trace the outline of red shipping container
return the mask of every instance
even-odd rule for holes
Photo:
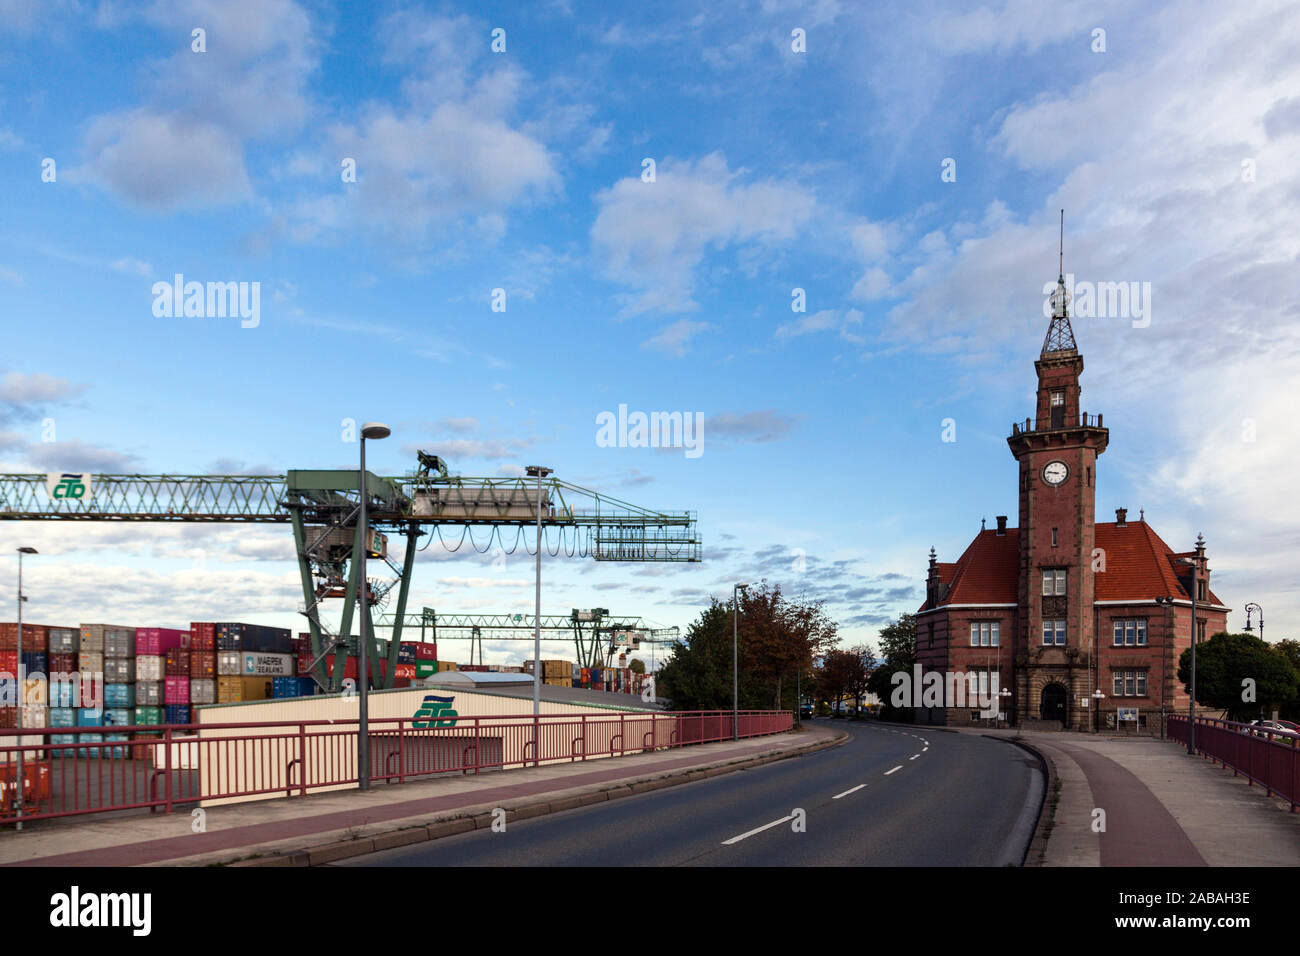
[[[0,650],[0,672],[12,675],[16,678],[18,670],[18,653],[15,648],[14,650]]]
[[[189,691],[189,677],[169,676],[164,679],[164,703],[186,705],[190,704]]]
[[[190,677],[190,652],[188,648],[182,647],[174,647],[166,651],[164,676]]]
[[[23,622],[23,651],[45,651],[48,646],[48,627]],[[0,649],[17,649],[18,627],[16,622],[0,624]]]
[[[413,679],[417,676],[416,671],[416,666],[412,664],[399,664],[395,666],[394,676],[395,686],[397,686],[396,682]],[[410,686],[408,684],[399,686]]]
[[[17,706],[0,706],[0,728],[15,728],[17,725]],[[12,745],[12,738],[6,742],[6,746]]]
[[[415,645],[416,651],[415,655],[417,660],[437,660],[437,645],[432,643],[424,643],[422,642]]]
[[[68,654],[53,654],[49,655],[49,668],[52,673],[69,673],[77,670],[77,659],[78,655],[74,653]]]
[[[200,650],[204,651],[215,650],[215,644],[216,624],[209,622],[192,622],[190,629],[190,640],[189,645],[192,650]]]
[[[200,651],[190,650],[189,676],[192,680],[199,679],[214,679],[216,675],[216,651]]]
[[[345,679],[351,679],[355,680],[357,675],[357,665],[358,659],[354,657],[347,657],[344,672]],[[326,659],[327,663],[327,671],[330,676],[333,676],[335,669],[335,659],[333,655],[329,655]]]
[[[168,628],[137,628],[135,649],[136,655],[161,656],[174,647],[188,647],[190,640],[190,631]]]

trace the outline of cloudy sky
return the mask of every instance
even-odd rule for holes
[[[219,473],[355,466],[344,419],[388,421],[394,437],[369,449],[373,472],[405,474],[419,448],[443,454],[457,474],[497,476],[540,462],[567,480],[653,508],[698,510],[705,562],[686,566],[547,561],[545,611],[596,606],[681,626],[736,580],[766,579],[828,602],[847,643],[873,639],[880,623],[919,604],[928,548],[954,561],[985,518],[1016,513],[1016,472],[1004,438],[1032,409],[1035,360],[1046,328],[1043,287],[1057,276],[1058,209],[1066,209],[1065,269],[1079,282],[1137,283],[1145,313],[1076,315],[1086,410],[1103,413],[1112,438],[1098,470],[1098,517],[1138,508],[1176,550],[1205,533],[1218,594],[1231,606],[1263,604],[1271,637],[1299,637],[1300,523],[1295,506],[1300,290],[1300,9],[1289,3],[854,4],[846,2],[441,4],[0,0],[0,471]],[[4,522],[0,545],[41,549],[26,565],[30,615],[38,621],[182,625],[193,619],[242,619],[299,628],[297,578],[287,528],[25,525]],[[420,555],[412,603],[450,612],[531,609],[531,559],[442,553],[436,542]],[[619,408],[703,415],[703,452],[598,445],[596,417]],[[156,315],[154,282],[258,282],[258,319]]]

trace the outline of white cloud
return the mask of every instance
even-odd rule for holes
[[[662,352],[679,357],[684,355],[693,337],[714,327],[709,323],[682,319],[665,326],[661,331],[641,344],[641,348]]]
[[[767,180],[745,183],[745,170],[731,170],[721,153],[713,153],[693,162],[666,158],[657,164],[655,183],[643,182],[639,175],[625,178],[595,195],[599,211],[591,230],[592,246],[608,277],[637,290],[623,311],[625,315],[649,311],[675,312],[693,309],[695,274],[707,251],[745,245],[774,246],[794,240],[809,222],[816,203],[810,190],[794,182]]]
[[[155,210],[165,211],[184,206],[201,207],[239,201],[251,195],[252,190],[244,163],[241,144],[224,129],[211,123],[145,109],[102,116],[91,123],[86,139],[87,164],[72,171],[72,178],[90,180],[106,187],[132,203]]]

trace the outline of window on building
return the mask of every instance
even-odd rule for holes
[[[1043,620],[1043,645],[1064,645],[1066,642],[1066,622],[1063,620]]]
[[[1198,597],[1198,601],[1208,601],[1208,584],[1206,580],[1200,579],[1197,584]]]
[[[1147,693],[1147,669],[1137,670],[1119,670],[1113,671],[1113,695],[1119,697],[1145,697]]]
[[[1042,592],[1043,596],[1054,595],[1065,595],[1067,591],[1067,569],[1048,569],[1043,571],[1043,579]]]
[[[971,622],[971,647],[999,647],[999,622]]]
[[[1050,396],[1050,406],[1051,426],[1058,429],[1064,425],[1065,403],[1065,396],[1063,391],[1053,391]]]
[[[1147,646],[1147,638],[1146,619],[1141,618],[1137,619],[1117,619],[1113,621],[1113,638],[1115,646]]]
[[[1207,622],[1204,620],[1197,620],[1197,642],[1204,642],[1206,635],[1206,626]]]
[[[1058,529],[1054,527],[1052,530],[1052,547],[1054,548],[1058,546]]]

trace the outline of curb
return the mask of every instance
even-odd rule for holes
[[[316,866],[379,851],[411,845],[478,829],[490,828],[494,820],[492,812],[484,812],[476,805],[463,809],[458,816],[434,820],[426,824],[409,825],[353,840],[310,846],[298,851],[280,853],[272,856],[214,861],[206,865],[235,867]],[[656,777],[611,785],[597,791],[503,808],[509,820],[522,820],[569,810],[619,798],[685,784],[839,746],[850,738],[848,731],[837,731],[835,736],[821,741],[723,764],[682,770]]]
[[[1054,820],[1054,814],[1047,813],[1059,782],[1054,763],[1049,755],[1021,738],[995,737],[1006,741],[1026,751],[1038,760],[1044,772],[1044,782],[1045,788],[1035,828],[1027,849],[1022,867],[1043,867],[1045,859],[1047,843]]]

